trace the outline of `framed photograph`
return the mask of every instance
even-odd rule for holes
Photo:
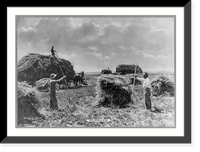
[[[89,7],[7,7],[7,101],[3,104],[6,111],[4,126],[5,126],[4,134],[1,138],[1,143],[191,143],[191,3],[189,0],[178,4],[164,3],[160,5],[149,4],[124,7],[97,6]]]

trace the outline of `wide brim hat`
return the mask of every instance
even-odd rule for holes
[[[144,76],[148,76],[148,72],[144,72],[143,76],[144,74]]]
[[[50,75],[50,79],[51,77],[52,79],[56,77],[58,75],[53,73]]]

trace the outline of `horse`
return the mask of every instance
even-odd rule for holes
[[[84,72],[82,70],[81,72],[76,74],[73,81],[75,86],[77,86],[79,83],[82,87],[82,84],[88,85],[83,81],[85,80],[84,76]]]

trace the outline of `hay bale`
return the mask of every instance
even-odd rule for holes
[[[143,73],[142,69],[138,66],[136,68],[136,72],[135,70],[135,66],[137,65],[132,64],[134,65],[121,64],[117,66],[116,69],[116,73],[119,73],[123,75],[128,74],[132,74],[136,73],[139,74]]]
[[[153,97],[154,96],[166,95],[167,94],[171,96],[174,96],[175,92],[174,84],[174,80],[171,78],[167,76],[163,75],[159,75],[152,79],[151,84]]]
[[[97,88],[97,95],[96,97],[99,105],[106,107],[117,107],[122,108],[128,106],[126,105],[132,102],[131,97],[132,92],[130,87],[126,84],[128,84],[126,78],[122,76],[110,75],[102,75],[98,80],[96,90]]]
[[[44,116],[39,113],[37,109],[40,107],[40,104],[37,90],[31,86],[24,82],[18,82],[17,88],[18,87],[17,93],[18,99],[18,125],[21,124],[25,124],[30,123],[34,120],[40,119],[44,119]]]
[[[41,79],[42,78],[49,78],[50,74],[52,73],[56,73],[57,75],[56,79],[58,79],[62,77],[64,72],[64,75],[66,75],[66,81],[68,82],[74,79],[75,72],[71,63],[68,61],[64,59],[58,59],[50,55],[46,55],[36,54],[31,53],[27,55],[21,58],[22,59],[18,61],[17,73],[18,75],[18,81],[25,81],[34,86],[36,81]]]

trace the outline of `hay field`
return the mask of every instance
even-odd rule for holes
[[[59,110],[53,111],[49,109],[49,97],[48,93],[43,92],[39,94],[40,98],[41,106],[38,110],[39,113],[45,116],[45,119],[33,119],[32,123],[24,124],[19,124],[18,127],[84,127],[82,128],[89,127],[147,127],[175,127],[175,97],[166,96],[152,97],[152,106],[163,110],[162,113],[150,112],[145,109],[143,93],[142,85],[135,86],[135,92],[139,100],[134,102],[133,104],[129,104],[129,106],[124,108],[115,108],[99,106],[96,97],[96,90],[97,80],[99,76],[98,74],[95,75],[86,75],[85,77],[87,80],[89,85],[71,89],[67,90],[63,90],[57,91],[57,95]],[[152,74],[154,75],[150,75],[150,79],[154,78],[157,74]]]

